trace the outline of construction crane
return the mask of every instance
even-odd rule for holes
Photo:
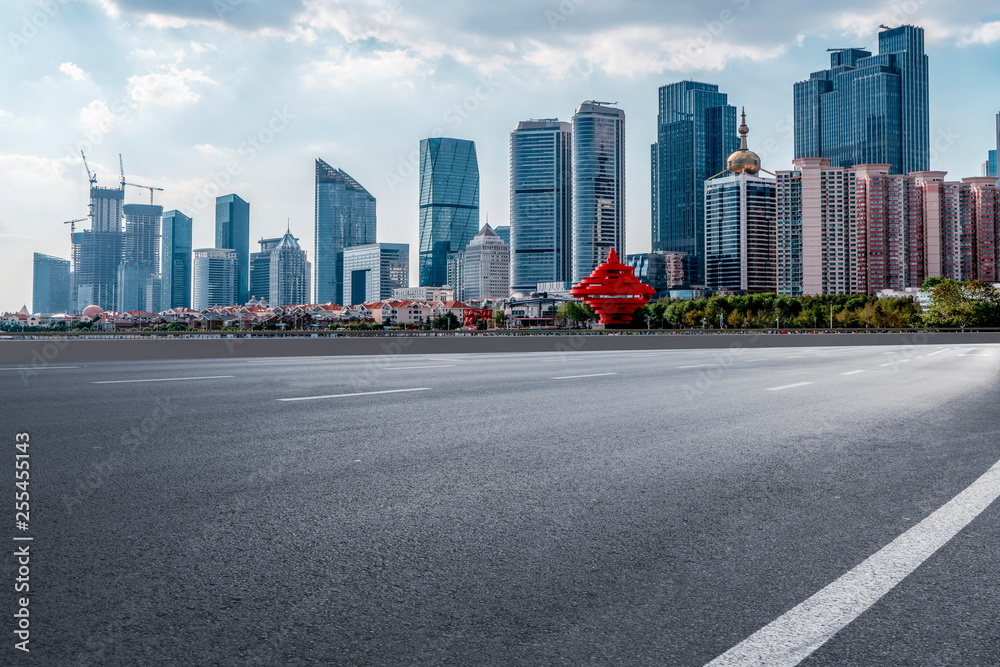
[[[81,156],[82,156],[85,168],[88,174],[88,178],[91,185],[92,186],[96,185],[97,179],[97,174],[91,172],[87,163],[85,155],[83,150],[81,150]]]
[[[153,203],[153,191],[163,191],[163,188],[142,185],[130,183],[126,183],[123,178],[122,184],[124,189],[126,185],[150,190],[150,205],[154,204]]]
[[[825,51],[830,52],[839,52],[851,50],[866,50],[866,47],[849,47],[845,48],[829,48]]]
[[[74,242],[75,234],[75,224],[79,222],[83,222],[89,220],[89,218],[78,219],[69,221],[65,221],[61,224],[69,224],[71,227],[71,246]]]
[[[119,156],[121,181],[121,189],[124,191],[126,183],[125,178],[123,163],[122,155],[120,152]]]

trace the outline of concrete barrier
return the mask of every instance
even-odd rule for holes
[[[114,339],[70,339],[0,340],[0,363],[30,365],[70,362],[123,360],[209,359],[399,354],[496,353],[669,350],[894,345],[959,345],[1000,343],[1000,332],[915,332],[911,333],[757,334],[700,334],[688,333],[641,335],[576,335],[570,334],[511,336],[404,336],[325,338]]]

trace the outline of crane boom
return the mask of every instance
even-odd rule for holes
[[[85,155],[83,150],[81,148],[81,155],[83,159],[84,165],[87,172],[89,181],[92,186],[96,184],[97,178],[96,173],[92,173],[87,163]]]
[[[163,188],[142,185],[131,183],[126,183],[123,179],[123,187],[127,185],[129,186],[147,189],[150,191],[150,205],[154,204],[153,203],[153,191],[163,191]]]
[[[121,189],[124,190],[126,184],[123,163],[122,155],[120,152],[119,157],[120,166],[121,182]]]

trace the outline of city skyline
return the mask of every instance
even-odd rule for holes
[[[70,3],[14,55],[5,82],[25,99],[3,102],[0,124],[5,153],[0,160],[8,209],[0,215],[0,304],[11,311],[30,301],[31,252],[70,258],[61,222],[86,214],[86,177],[72,149],[87,138],[83,123],[108,118],[111,124],[87,155],[103,186],[115,185],[118,151],[130,157],[128,180],[166,188],[154,202],[194,218],[194,247],[211,247],[211,199],[235,191],[256,206],[251,238],[276,235],[288,216],[299,230],[312,216],[309,176],[312,157],[325,154],[372,190],[385,222],[377,240],[416,244],[416,169],[411,159],[420,138],[440,133],[476,141],[483,173],[483,212],[496,227],[507,221],[509,128],[521,118],[558,116],[565,121],[581,99],[614,99],[628,114],[628,252],[649,250],[648,145],[655,140],[655,89],[683,79],[711,81],[729,94],[731,103],[752,110],[761,154],[772,169],[790,166],[791,86],[806,73],[827,67],[825,48],[848,45],[874,47],[879,22],[923,25],[931,58],[931,125],[932,169],[944,169],[956,177],[977,175],[986,150],[992,147],[997,101],[979,93],[998,75],[976,64],[996,53],[992,7],[968,4],[948,14],[930,5],[900,16],[890,3],[873,7],[850,2],[835,9],[813,9],[775,22],[765,3],[732,5],[724,19],[718,8],[688,9],[671,18],[677,29],[654,49],[646,38],[627,40],[619,35],[649,18],[639,6],[611,18],[602,8],[580,5],[565,17],[558,8],[536,8],[536,27],[496,26],[533,40],[533,46],[493,61],[483,52],[468,53],[464,61],[444,63],[415,36],[428,11],[404,7],[394,14],[375,4],[350,5],[339,20],[283,18],[282,26],[307,25],[319,35],[333,36],[335,44],[320,53],[303,38],[287,47],[303,53],[288,79],[310,86],[306,94],[283,83],[261,99],[233,97],[234,87],[220,82],[237,64],[211,47],[226,34],[257,62],[278,48],[259,31],[278,20],[245,3],[219,20],[212,16],[163,18],[181,10],[164,6],[155,17],[132,12],[130,3]],[[564,50],[589,35],[604,35],[619,51],[580,55],[562,72],[526,59],[544,45]],[[338,84],[334,95],[307,76],[311,62],[335,66],[340,55],[380,76],[372,85],[354,78]],[[81,26],[92,26],[98,34],[119,34],[125,22],[131,29],[116,47],[123,55],[115,62],[87,54],[64,37]],[[388,58],[411,64],[410,56],[435,65],[418,74],[389,74]],[[15,3],[7,10],[14,35],[37,8],[29,3]],[[464,14],[453,19],[466,32],[492,33],[493,28]],[[366,115],[366,130],[335,131],[335,124]],[[375,18],[382,39],[365,41],[366,19]],[[737,35],[753,34],[752,49],[732,50]],[[29,111],[50,105],[67,109],[57,117]],[[276,68],[264,67],[260,77],[275,84]],[[67,101],[59,106],[45,101],[56,92]],[[126,202],[143,202],[142,194],[129,190]],[[303,232],[302,247],[312,249],[314,240]],[[667,30],[654,20],[649,31]],[[384,95],[371,95],[374,83]],[[226,169],[235,160],[238,174]]]

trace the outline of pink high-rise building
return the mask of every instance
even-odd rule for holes
[[[979,177],[953,182],[945,180],[946,172],[919,171],[908,175],[889,174],[889,165],[859,165],[849,168],[834,168],[826,158],[805,158],[792,161],[795,169],[777,173],[778,292],[782,294],[801,295],[848,293],[873,294],[886,289],[898,290],[920,287],[926,277],[941,276],[956,279],[976,278],[989,282],[998,281],[998,240],[1000,236],[1000,198],[995,179]]]

